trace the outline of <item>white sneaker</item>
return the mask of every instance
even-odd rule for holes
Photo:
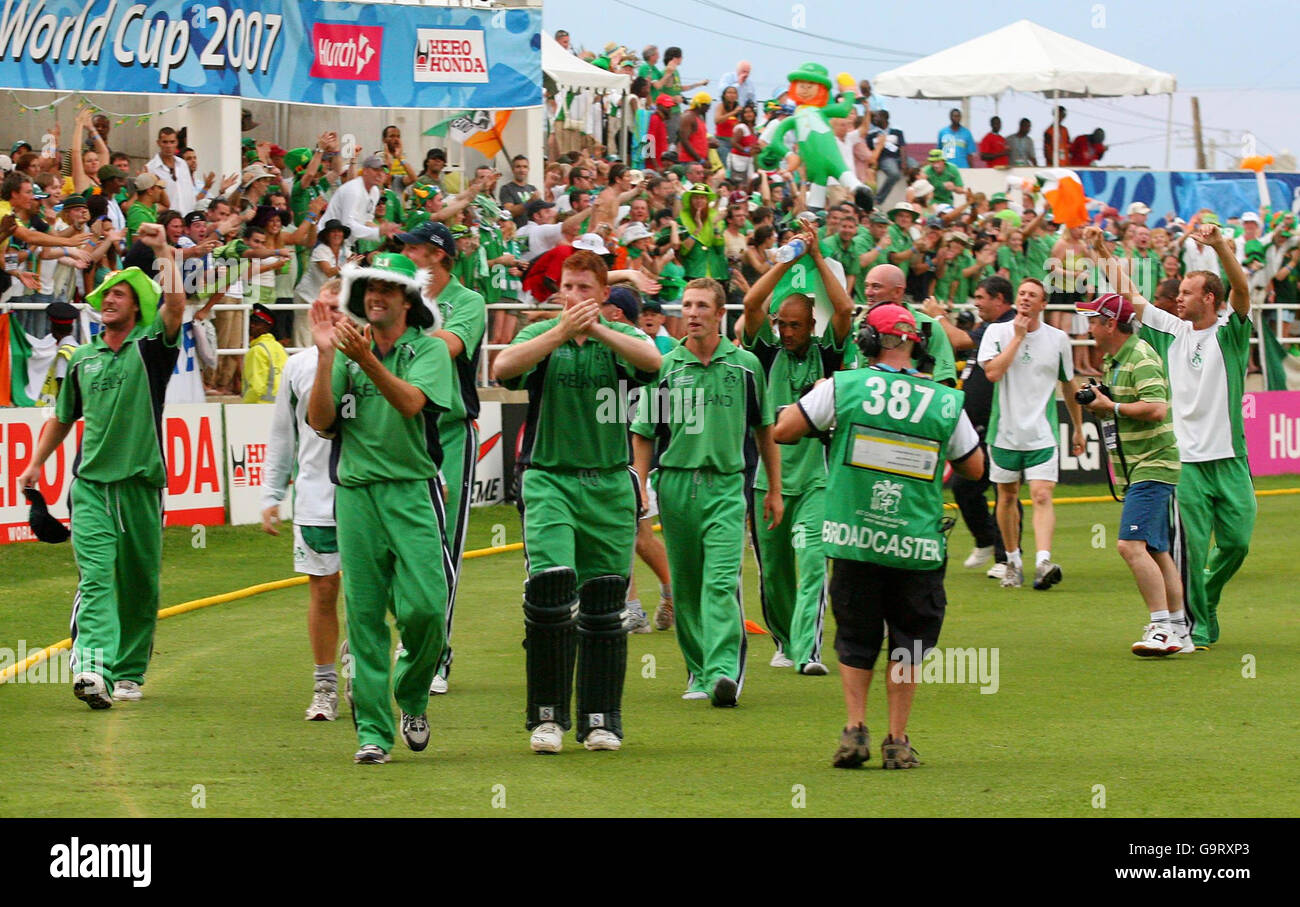
[[[315,685],[312,700],[305,714],[305,721],[332,721],[337,718],[338,706],[337,686],[326,681],[318,681]]]
[[[794,662],[784,654],[782,650],[778,648],[769,663],[770,667],[781,668],[789,668],[794,666]]]
[[[618,751],[621,747],[621,739],[614,733],[606,729],[599,728],[591,731],[584,741],[584,747],[590,751]]]
[[[448,693],[448,682],[447,678],[437,674],[435,674],[431,682],[429,690],[430,695],[441,695]]]
[[[555,754],[561,752],[563,731],[555,722],[544,722],[533,730],[530,739],[530,747],[533,752],[541,754]]]
[[[1005,577],[1006,563],[994,563],[986,573],[986,577],[997,580],[1001,580]]]
[[[142,692],[139,684],[133,681],[125,680],[116,682],[114,687],[112,698],[116,701],[138,701],[142,699]]]
[[[354,755],[354,763],[359,764],[383,764],[389,762],[390,758],[387,752],[377,745],[373,744],[365,744]]]
[[[801,674],[808,676],[826,676],[829,672],[826,666],[822,663],[813,661],[806,664],[801,668]]]
[[[653,632],[649,618],[643,609],[639,607],[635,609],[628,608],[623,623],[624,630],[630,634],[649,634]]]
[[[1191,638],[1190,632],[1180,633],[1176,630],[1174,630],[1175,637],[1181,645],[1177,654],[1193,654],[1197,651],[1196,647]]]
[[[102,676],[93,672],[80,672],[74,678],[73,690],[76,697],[85,702],[92,710],[99,710],[111,708],[113,700],[108,691]]]
[[[425,714],[413,716],[403,712],[401,716],[401,734],[409,749],[414,752],[421,752],[427,747],[430,737],[430,729]]]
[[[1142,639],[1134,643],[1131,648],[1133,654],[1143,657],[1161,657],[1181,651],[1182,644],[1177,635],[1173,633],[1163,624],[1151,623],[1145,627]]]
[[[707,700],[709,697],[707,693],[703,691],[688,691],[681,696],[681,698],[688,701]]]
[[[971,569],[980,567],[987,563],[993,558],[995,550],[995,546],[975,547],[964,561],[963,566]]]

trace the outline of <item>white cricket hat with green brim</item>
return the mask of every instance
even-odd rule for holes
[[[430,308],[424,300],[423,294],[430,280],[430,273],[417,267],[412,259],[399,253],[375,253],[369,266],[344,265],[340,273],[342,283],[340,296],[349,312],[365,321],[364,295],[369,281],[381,281],[402,287],[411,306],[407,323],[423,330],[439,330],[443,320],[436,306]]]

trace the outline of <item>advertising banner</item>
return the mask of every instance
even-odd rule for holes
[[[1245,394],[1243,400],[1243,423],[1252,475],[1260,476],[1293,473],[1300,473],[1300,391],[1272,391]]]
[[[483,402],[477,422],[479,437],[479,448],[471,506],[482,506],[504,502],[505,497],[503,463],[502,404],[498,402]]]
[[[121,92],[204,95],[334,106],[385,108],[452,108],[503,109],[541,105],[540,9],[483,10],[374,3],[319,2],[315,0],[149,0],[3,0],[0,10],[0,83],[8,87],[75,92]]]
[[[266,475],[265,464],[275,407],[270,405],[233,404],[225,406],[226,451],[226,473],[229,503],[229,521],[231,525],[255,524],[261,522],[261,503]],[[292,519],[292,494],[288,494],[281,505],[280,513],[281,519]]]
[[[171,404],[164,408],[163,429],[167,468],[167,486],[164,502],[164,525],[222,525],[225,521],[224,492],[222,472],[223,442],[222,407],[217,404]],[[31,460],[41,427],[54,410],[42,408],[0,409],[0,544],[33,540],[28,525],[28,506],[16,481]],[[54,518],[68,522],[68,492],[72,479],[72,468],[84,425],[79,421],[61,447],[46,461],[39,486]]]

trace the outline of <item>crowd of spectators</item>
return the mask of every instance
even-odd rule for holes
[[[78,301],[110,271],[131,265],[152,268],[153,252],[133,238],[143,223],[160,223],[182,262],[191,303],[186,319],[205,368],[187,393],[265,397],[265,389],[245,387],[242,354],[216,355],[268,334],[286,349],[311,345],[305,307],[344,264],[396,245],[395,235],[431,220],[447,224],[458,242],[454,275],[490,304],[489,356],[531,319],[550,317],[563,259],[579,248],[603,255],[637,304],[621,314],[669,345],[683,333],[674,305],[690,279],[712,277],[726,285],[735,316],[747,289],[774,265],[779,249],[801,231],[801,217],[815,216],[823,252],[841,264],[854,302],[864,304],[863,274],[885,261],[904,269],[909,299],[937,318],[968,307],[976,285],[987,276],[1043,278],[1059,305],[1109,289],[1080,256],[1080,228],[1058,224],[1040,186],[1008,179],[1007,191],[987,195],[963,185],[962,168],[1038,165],[1031,121],[1022,118],[1015,133],[1004,137],[998,116],[977,142],[955,108],[924,163],[909,158],[905,136],[874,103],[869,82],[860,82],[853,114],[829,124],[859,180],[875,189],[876,206],[868,212],[833,184],[823,207],[811,210],[800,169],[759,170],[755,157],[795,106],[785,95],[761,99],[750,63],[741,61],[715,81],[684,78],[682,48],[646,46],[638,54],[611,42],[600,54],[584,54],[594,65],[631,76],[631,91],[600,96],[569,92],[548,98],[548,156],[538,184],[524,155],[465,174],[448,166],[444,147],[408,152],[398,127],[388,126],[365,157],[328,131],[309,146],[287,149],[245,134],[242,171],[223,177],[203,169],[184,134],[165,126],[155,132],[157,153],[138,169],[113,144],[109,118],[81,111],[69,142],[54,127],[38,151],[20,140],[0,160],[0,245],[5,254],[4,303],[30,303],[16,317],[31,337],[49,333],[45,304]],[[1219,221],[1214,211],[1199,211],[1187,224],[1169,212],[1158,227],[1148,224],[1149,208],[1136,202],[1123,211],[1095,207],[1092,222],[1105,228],[1145,294],[1161,303],[1163,282],[1192,270],[1218,267],[1188,235],[1198,224]],[[1295,303],[1300,248],[1292,213],[1264,211],[1226,220],[1259,302]],[[1063,108],[1042,134],[1043,160],[1081,166],[1096,162],[1106,152],[1102,130],[1070,140]],[[1076,371],[1095,375],[1100,359],[1083,344],[1075,346]],[[1054,324],[1082,340],[1083,321],[1063,310],[1050,314]],[[1293,314],[1269,313],[1291,334]]]

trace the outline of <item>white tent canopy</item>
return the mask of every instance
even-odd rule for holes
[[[556,85],[567,89],[626,90],[630,88],[631,80],[628,76],[612,73],[590,64],[561,47],[546,31],[541,32],[542,49],[542,65],[544,73],[555,81]]]
[[[872,82],[873,92],[886,96],[925,99],[954,100],[978,96],[997,96],[1009,91],[1038,92],[1057,97],[1108,97],[1172,93],[1177,86],[1174,74],[1160,72],[1022,19],[1008,26],[878,75]]]

